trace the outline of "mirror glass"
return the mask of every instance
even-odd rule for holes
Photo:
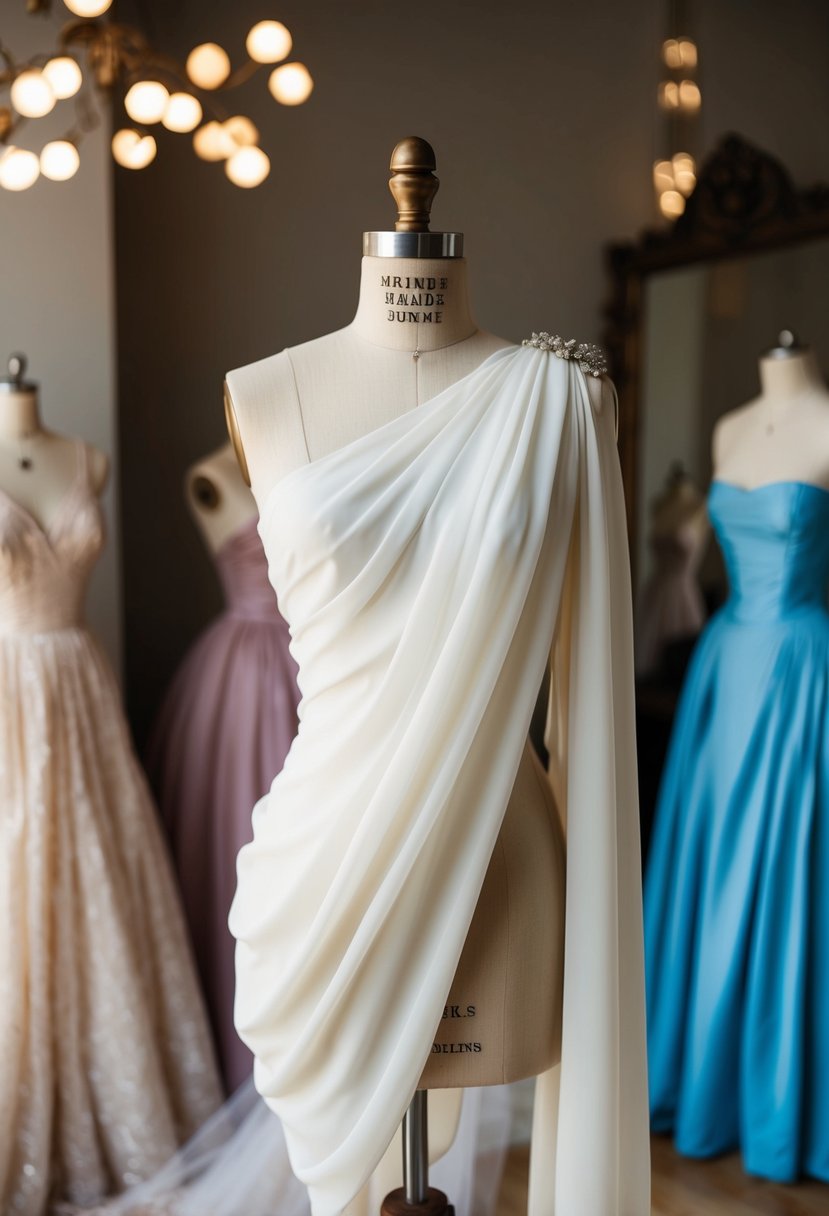
[[[704,493],[711,479],[711,437],[716,420],[724,413],[750,400],[759,390],[758,357],[776,343],[779,330],[789,328],[814,349],[822,366],[829,369],[829,328],[825,325],[829,282],[829,239],[824,238],[776,250],[662,271],[646,279],[644,299],[642,386],[638,461],[636,573],[640,589],[652,566],[648,540],[651,506],[663,490],[671,469],[680,464]]]

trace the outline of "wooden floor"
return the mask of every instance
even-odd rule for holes
[[[748,1177],[743,1173],[738,1155],[704,1162],[678,1157],[668,1139],[656,1136],[652,1142],[652,1216],[829,1216],[829,1185],[807,1182],[792,1186],[780,1186]],[[510,1151],[499,1197],[498,1216],[526,1216],[528,1147],[520,1146]]]

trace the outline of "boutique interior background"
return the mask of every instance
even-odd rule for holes
[[[21,195],[0,191],[0,357],[5,375],[6,356],[17,349],[28,353],[28,377],[39,383],[43,423],[69,435],[78,435],[112,455],[109,483],[103,500],[109,540],[92,576],[88,609],[90,624],[118,669],[122,651],[122,582],[120,528],[120,483],[117,453],[116,351],[112,179],[108,124],[105,120],[84,140],[82,170],[65,183],[43,181]],[[70,14],[60,6],[50,15],[33,20],[23,3],[5,0],[0,11],[0,40],[12,47],[22,61],[52,45]],[[21,134],[20,143],[36,147],[63,134],[67,116],[57,110]]]
[[[124,581],[119,585],[117,523],[92,593],[93,624],[117,650],[123,597],[126,691],[140,740],[185,644],[217,608],[216,578],[184,507],[181,482],[187,464],[222,442],[221,383],[225,370],[348,322],[356,302],[361,231],[387,225],[393,213],[385,185],[388,151],[403,133],[420,132],[436,144],[441,182],[433,224],[465,231],[478,323],[517,339],[540,326],[599,340],[605,292],[601,245],[654,222],[651,163],[659,151],[654,97],[667,12],[661,0],[638,0],[635,15],[608,0],[572,8],[533,1],[507,9],[495,0],[420,7],[415,21],[379,0],[349,4],[288,0],[276,10],[260,2],[116,0],[114,13],[143,27],[156,45],[180,58],[208,37],[232,49],[263,15],[283,19],[313,67],[315,90],[305,107],[279,108],[257,82],[239,90],[239,105],[255,120],[271,153],[271,176],[254,191],[238,190],[184,147],[165,147],[151,166],[137,174],[112,166],[103,129],[84,142],[81,171],[68,183],[39,182],[22,196],[0,193],[4,271],[0,285],[0,317],[7,346],[27,349],[32,374],[43,382],[45,419],[113,450],[120,435],[111,493],[119,508]],[[701,58],[700,146],[709,148],[724,130],[735,130],[783,160],[796,182],[816,181],[829,161],[829,129],[817,119],[829,105],[829,10],[816,0],[792,0],[783,23],[775,0],[747,4],[697,0],[691,12]],[[43,19],[27,17],[23,1],[3,5],[3,34],[21,55],[45,44]],[[118,401],[116,418],[111,283],[116,264]],[[110,242],[110,196],[114,182],[115,249]],[[56,29],[64,18],[57,4],[50,19]]]

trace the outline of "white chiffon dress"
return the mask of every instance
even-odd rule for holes
[[[561,1063],[538,1080],[530,1188],[530,1216],[649,1216],[649,1159],[638,815],[635,763],[631,605],[625,517],[611,411],[591,404],[585,373],[598,370],[593,351],[536,334],[530,344],[497,351],[473,372],[428,402],[280,479],[261,506],[260,530],[299,669],[299,728],[283,770],[254,811],[254,839],[240,854],[231,928],[237,940],[236,1027],[255,1055],[255,1085],[281,1120],[294,1173],[308,1186],[314,1216],[339,1216],[376,1167],[415,1092],[452,981],[513,784],[545,666],[553,655],[550,746],[567,841],[564,1003]]]

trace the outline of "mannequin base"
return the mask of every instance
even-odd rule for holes
[[[446,1194],[435,1188],[429,1186],[426,1200],[419,1204],[410,1204],[406,1199],[406,1190],[401,1187],[394,1190],[387,1195],[381,1206],[381,1216],[454,1216],[454,1207],[449,1203]]]

